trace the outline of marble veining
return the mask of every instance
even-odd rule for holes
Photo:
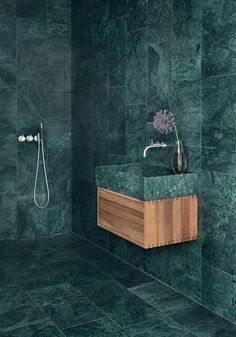
[[[98,337],[102,336],[129,337],[147,336],[152,337],[198,337],[235,336],[236,330],[235,325],[210,311],[161,282],[104,250],[73,234],[60,236],[48,239],[20,241],[13,243],[9,241],[0,243],[0,281],[2,281],[3,267],[7,269],[9,276],[15,277],[15,284],[10,282],[10,277],[7,283],[0,282],[0,334],[4,337],[72,337],[76,336],[85,337]]]
[[[128,195],[143,200],[152,200],[170,198],[188,195],[192,195],[197,194],[198,176],[196,173],[190,173],[178,175],[174,175],[170,169],[163,168],[156,166],[151,166],[139,164],[131,164],[129,165],[124,165],[102,166],[96,168],[96,185],[100,187],[112,190],[112,191]]]

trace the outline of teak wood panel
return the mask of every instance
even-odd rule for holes
[[[198,201],[197,196],[186,196],[178,198],[165,199],[150,201],[143,201],[104,189],[98,188],[97,194],[98,210],[98,226],[103,228],[144,248],[149,248],[172,244],[187,241],[196,240],[198,235],[198,228],[197,224],[198,212]]]

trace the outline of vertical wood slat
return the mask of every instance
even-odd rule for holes
[[[186,196],[178,198],[165,199],[150,201],[143,201],[104,189],[98,187],[97,203],[98,201],[98,226],[107,230],[144,248],[150,248],[187,241],[196,240],[198,235],[197,216],[198,218],[198,201],[197,196]]]

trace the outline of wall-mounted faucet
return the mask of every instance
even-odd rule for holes
[[[145,148],[143,153],[143,157],[146,158],[147,152],[149,149],[154,148],[163,148],[167,147],[167,144],[163,142],[159,143],[161,142],[156,142],[154,143],[152,139],[150,145]]]

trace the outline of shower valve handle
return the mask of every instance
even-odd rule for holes
[[[24,142],[26,139],[24,135],[20,135],[18,138],[19,142]]]
[[[31,135],[28,135],[26,138],[26,139],[28,142],[32,142],[34,139],[35,138]]]

